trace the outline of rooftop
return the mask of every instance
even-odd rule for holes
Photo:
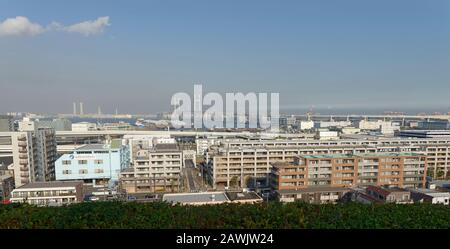
[[[84,183],[81,181],[54,181],[52,182],[36,182],[27,184],[17,188],[15,189],[25,189],[44,188],[51,188],[70,187],[75,187],[79,185]]]
[[[225,193],[229,200],[233,201],[238,200],[261,200],[261,198],[259,195],[254,192],[227,192]]]
[[[76,149],[76,151],[84,151],[101,150],[109,150],[110,148],[110,146],[106,144],[87,144],[83,146]]]
[[[165,201],[175,203],[182,203],[186,204],[191,203],[197,203],[218,202],[224,202],[229,200],[225,193],[223,192],[203,192],[201,193],[187,193],[169,194],[165,194],[163,197],[163,201]]]
[[[375,186],[371,185],[372,186],[368,186],[367,189],[371,189],[378,192],[379,193],[387,196],[388,195],[395,192],[409,192],[408,190],[396,187],[390,188],[384,188],[379,186]]]
[[[159,143],[154,146],[154,150],[157,152],[168,152],[179,151],[179,148],[177,144],[173,143],[163,144],[165,143]]]
[[[419,193],[424,194],[435,197],[439,196],[441,197],[450,196],[450,193],[448,192],[444,192],[436,190],[431,189],[419,188],[417,189],[413,189],[409,190],[412,192],[416,192]]]

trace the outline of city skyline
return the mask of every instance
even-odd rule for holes
[[[311,107],[327,110],[381,110],[402,111],[411,109],[446,112],[449,108],[450,54],[450,16],[448,12],[450,5],[447,1],[379,1],[368,3],[357,1],[344,1],[337,3],[330,1],[286,1],[281,5],[267,1],[225,2],[198,1],[194,2],[170,1],[114,1],[82,1],[63,3],[56,1],[43,1],[37,6],[25,1],[13,1],[1,0],[0,16],[0,91],[4,93],[0,101],[0,113],[13,112],[71,113],[72,102],[84,102],[86,113],[96,113],[99,105],[104,113],[114,113],[117,107],[121,113],[156,113],[170,110],[170,98],[174,92],[192,92],[193,84],[202,83],[208,92],[280,92],[280,110],[307,110]]]

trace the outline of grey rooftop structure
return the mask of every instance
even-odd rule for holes
[[[82,186],[83,182],[81,181],[54,181],[50,182],[36,182],[27,184],[17,188],[16,189],[20,190],[24,189],[28,189],[47,188],[59,188],[72,187],[76,187],[81,184]]]

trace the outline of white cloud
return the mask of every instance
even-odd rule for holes
[[[32,36],[40,34],[46,31],[42,26],[36,23],[31,23],[27,17],[19,16],[18,16],[14,18],[9,18],[2,22],[0,22],[0,36]]]
[[[84,34],[86,36],[94,35],[102,33],[104,31],[105,27],[110,25],[108,16],[104,17],[100,17],[93,21],[87,21],[79,23],[66,27],[62,29],[68,32]]]
[[[100,34],[100,33],[104,32],[105,27],[110,25],[109,16],[100,17],[95,20],[91,21],[86,21],[75,24],[69,26],[65,26],[58,22],[53,22],[45,27],[37,23],[30,22],[28,18],[22,16],[18,16],[14,18],[9,18],[2,22],[0,22],[0,36],[33,36],[41,34],[45,32],[53,31],[74,33],[78,33],[87,36]]]

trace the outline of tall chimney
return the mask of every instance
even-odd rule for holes
[[[80,115],[84,115],[83,104],[83,102],[80,102]]]
[[[77,103],[73,102],[73,115],[76,115],[77,113],[77,109],[76,104]]]

